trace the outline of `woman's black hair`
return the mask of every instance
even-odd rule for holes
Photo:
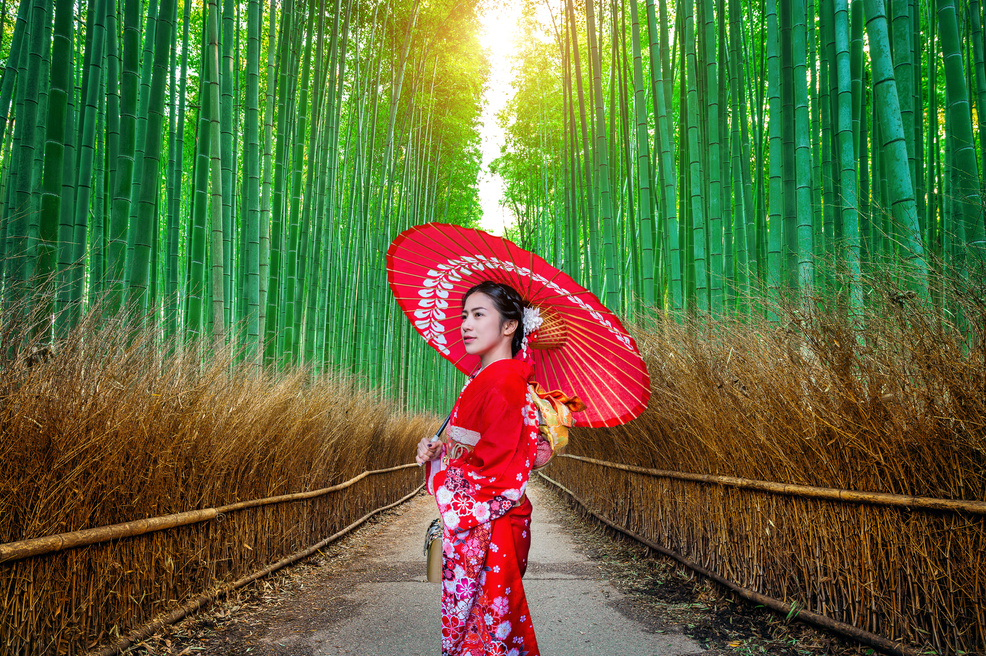
[[[501,318],[500,325],[502,326],[504,322],[512,320],[517,322],[517,328],[513,334],[511,344],[513,356],[520,351],[524,335],[523,312],[526,305],[519,293],[513,288],[507,285],[487,280],[476,285],[467,290],[462,299],[463,308],[469,296],[476,292],[483,293],[491,299]]]

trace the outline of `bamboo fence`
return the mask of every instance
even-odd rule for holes
[[[35,654],[81,654],[108,642],[114,643],[100,653],[114,653],[163,625],[197,609],[217,597],[314,552],[380,510],[414,494],[420,487],[420,474],[414,463],[391,468],[365,472],[341,484],[318,490],[268,498],[0,545],[0,653],[27,656]]]
[[[818,624],[839,623],[873,636],[854,636],[886,652],[906,654],[929,648],[940,654],[986,653],[986,612],[982,603],[986,586],[986,504],[888,494],[872,494],[726,477],[663,471],[568,455],[555,460],[549,475],[601,520],[676,558],[750,598],[776,600]]]

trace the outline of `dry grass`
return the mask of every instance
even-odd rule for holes
[[[277,374],[237,361],[231,349],[161,344],[158,331],[118,319],[105,321],[94,312],[50,353],[31,341],[30,317],[13,309],[0,318],[0,345],[7,356],[0,384],[0,543],[331,486],[364,472],[410,462],[415,442],[437,424],[434,417],[404,415],[395,405],[342,379],[312,378],[306,370]],[[421,483],[417,468],[368,478],[342,492],[311,500],[236,512],[215,521],[0,565],[0,653],[77,653],[116,634],[124,633],[180,601],[313,544],[371,510],[400,498]]]
[[[982,299],[966,296],[964,335],[904,294],[873,288],[871,311],[854,322],[822,310],[784,312],[783,327],[747,319],[686,326],[654,322],[636,333],[653,381],[650,407],[639,419],[619,428],[575,431],[570,453],[652,468],[853,490],[986,501],[986,365],[984,361],[984,317]],[[986,593],[986,525],[983,517],[867,506],[799,498],[647,477],[563,459],[549,473],[613,520],[746,587],[894,639],[948,653],[986,653],[986,618],[981,601]]]

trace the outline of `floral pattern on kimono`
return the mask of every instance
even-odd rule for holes
[[[444,447],[442,460],[429,463],[429,488],[435,495],[444,526],[443,543],[442,656],[537,656],[539,652],[522,583],[530,542],[531,504],[524,495],[537,447],[537,422],[534,406],[526,385],[533,373],[529,364],[518,360],[500,360],[490,364],[465,385],[452,412],[449,431],[452,442]]]

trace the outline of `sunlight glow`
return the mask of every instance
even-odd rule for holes
[[[515,217],[510,209],[501,205],[504,194],[504,182],[500,176],[492,174],[489,169],[490,163],[498,157],[505,142],[505,130],[499,125],[497,115],[504,110],[513,92],[512,83],[515,77],[514,62],[522,29],[521,24],[524,0],[489,0],[482,18],[484,29],[479,40],[489,55],[491,68],[489,85],[485,92],[480,131],[481,140],[482,164],[478,182],[480,206],[483,214],[479,223],[482,228],[493,234],[503,235],[508,227],[515,223]],[[551,40],[552,15],[547,0],[543,0],[534,7],[535,25],[533,39]]]
[[[483,215],[480,221],[481,228],[493,234],[502,235],[506,227],[514,222],[513,214],[500,204],[504,191],[504,183],[500,176],[491,174],[489,170],[490,163],[500,155],[500,151],[505,141],[505,132],[498,124],[497,115],[506,105],[511,95],[511,83],[514,77],[512,60],[521,12],[521,3],[517,0],[500,3],[489,3],[482,19],[484,30],[480,38],[483,46],[489,52],[491,68],[489,85],[485,93],[481,129],[482,167],[479,178],[479,197]]]

